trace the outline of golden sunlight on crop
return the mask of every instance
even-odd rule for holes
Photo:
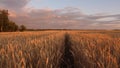
[[[62,67],[70,68],[74,67],[75,68],[118,68],[120,67],[119,63],[120,65],[119,59],[120,61],[120,34],[119,32],[105,31],[36,31],[30,32],[4,32],[0,33],[0,68],[64,68]]]

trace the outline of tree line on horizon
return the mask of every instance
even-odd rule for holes
[[[9,15],[8,10],[0,10],[0,32],[9,32],[22,31],[26,30],[26,27],[23,25],[18,26],[15,22],[9,20],[8,15]]]

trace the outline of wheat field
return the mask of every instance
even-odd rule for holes
[[[18,32],[1,32],[0,35],[0,68],[120,68],[120,32],[118,31],[73,31],[67,30],[69,31],[62,30],[64,31],[44,31]]]

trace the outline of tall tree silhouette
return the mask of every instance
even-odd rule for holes
[[[2,32],[3,31],[7,31],[7,27],[9,26],[7,26],[9,23],[8,14],[9,16],[8,11],[9,10],[0,10],[0,31]]]
[[[16,22],[14,22],[9,20],[8,15],[9,15],[8,10],[0,10],[0,32],[7,32],[7,31],[11,32],[21,30],[19,31],[23,31],[27,28],[23,25],[21,25],[18,29],[18,25],[14,23]]]

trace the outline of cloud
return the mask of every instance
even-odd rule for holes
[[[117,20],[116,17],[106,17],[102,18],[96,20],[98,21],[110,21]]]
[[[15,18],[17,17],[16,13],[13,11],[9,11],[9,16]]]
[[[120,16],[119,14],[111,15],[87,15],[83,13],[77,8],[69,7],[68,9],[68,6],[66,10],[66,8],[62,9],[57,9],[53,10],[49,8],[48,10],[48,8],[40,9],[31,9],[28,13],[27,11],[20,14],[21,13],[17,14],[18,13],[14,14],[12,12],[12,16],[11,14],[10,19],[16,21],[14,22],[18,22],[16,23],[20,25],[22,24],[26,25],[29,28],[35,28],[50,29],[48,28],[53,29],[66,29],[64,28],[69,29],[112,29],[116,28],[114,29],[120,28]]]
[[[2,6],[4,8],[14,10],[19,10],[26,6],[28,2],[29,4],[30,0],[0,0],[0,6]]]
[[[31,0],[0,0],[0,8],[9,9],[9,14],[10,14],[9,16],[10,20],[16,21],[15,22],[19,25],[23,24],[25,25],[29,28],[33,28],[38,29],[40,28],[45,29],[115,29],[120,28],[120,14],[98,14],[88,15],[83,12],[82,12],[80,8],[72,7],[66,7],[62,9],[56,9],[46,8],[36,9],[27,5]]]
[[[29,28],[35,28],[50,29],[48,28],[53,29],[115,29],[120,28],[120,14],[108,15],[110,14],[106,15],[105,14],[103,15],[89,15],[85,14],[78,8],[71,7],[67,7],[67,8],[60,9],[56,9],[54,10],[49,8],[39,9],[33,9],[29,10],[29,13],[28,11],[24,11],[18,14],[19,13],[11,13],[10,19],[16,21],[14,22],[18,22],[16,23],[20,25],[22,24],[26,25]]]

